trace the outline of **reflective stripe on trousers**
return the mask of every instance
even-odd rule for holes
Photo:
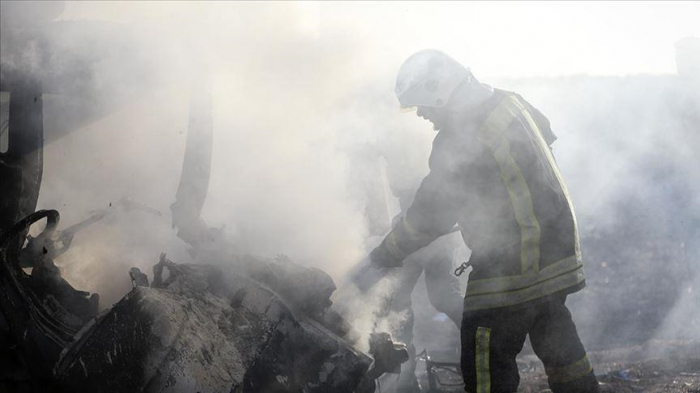
[[[554,368],[546,368],[546,373],[548,377],[550,385],[558,383],[566,383],[583,377],[591,373],[593,369],[586,354],[584,357],[577,361],[567,366]]]
[[[477,393],[490,393],[491,388],[490,361],[490,339],[491,329],[486,327],[477,327],[475,342],[476,356],[475,366],[476,364]]]

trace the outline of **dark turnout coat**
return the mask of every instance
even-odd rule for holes
[[[493,96],[476,110],[453,118],[439,132],[435,138],[429,164],[430,172],[423,180],[403,220],[396,225],[372,255],[373,260],[380,259],[397,266],[405,257],[459,226],[466,244],[473,252],[469,263],[473,266],[465,299],[465,311],[469,311],[516,305],[557,293],[571,293],[585,287],[576,222],[569,195],[550,148],[555,138],[545,117],[517,94],[496,90]]]

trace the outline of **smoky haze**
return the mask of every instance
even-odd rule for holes
[[[442,49],[470,67],[482,82],[520,93],[549,118],[559,139],[553,149],[571,191],[581,230],[585,265],[590,283],[585,295],[572,295],[574,314],[587,344],[604,343],[613,334],[593,322],[626,309],[641,319],[619,335],[625,341],[639,341],[656,336],[687,337],[696,332],[699,296],[698,227],[700,171],[697,158],[699,101],[691,80],[677,76],[673,43],[686,36],[699,35],[696,24],[700,11],[698,3],[591,4],[575,3],[473,3],[443,4],[407,3],[69,2],[50,24],[48,39],[60,52],[50,60],[55,78],[67,86],[44,96],[46,144],[44,155],[44,178],[37,208],[58,208],[64,228],[89,216],[90,211],[111,208],[124,196],[163,213],[161,217],[138,210],[114,213],[76,236],[71,249],[57,261],[66,279],[79,289],[101,293],[104,308],[119,300],[129,289],[128,268],[135,265],[147,273],[161,251],[180,263],[191,259],[171,226],[170,207],[177,191],[187,131],[190,88],[203,75],[210,75],[213,101],[214,143],[210,185],[202,218],[212,227],[220,228],[241,253],[268,255],[284,254],[305,265],[322,268],[340,282],[347,271],[368,252],[370,229],[365,216],[367,201],[362,185],[387,167],[369,162],[380,155],[400,161],[406,183],[418,182],[425,173],[433,136],[430,125],[414,116],[400,113],[392,90],[397,68],[408,55],[427,46]],[[75,59],[86,59],[92,66],[90,73],[75,72]],[[89,92],[88,99],[69,98],[69,89]],[[388,197],[387,220],[397,211],[397,202]],[[380,181],[372,186],[386,193],[386,185]],[[676,247],[683,249],[682,258],[668,250]],[[647,245],[662,238],[665,245]]]

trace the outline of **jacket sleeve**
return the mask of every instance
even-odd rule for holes
[[[403,261],[407,256],[429,244],[452,229],[457,221],[456,214],[458,206],[456,197],[457,191],[452,166],[437,161],[442,161],[439,156],[446,153],[433,150],[430,163],[430,172],[423,180],[417,191],[413,202],[403,218],[397,222],[391,231],[379,246],[373,250],[370,257],[374,265],[386,267],[401,266]]]
[[[552,131],[549,119],[540,111],[529,103],[528,101],[524,100],[521,96],[516,94],[520,101],[523,102],[528,110],[532,115],[540,130],[547,145],[551,146],[557,139],[556,134]]]

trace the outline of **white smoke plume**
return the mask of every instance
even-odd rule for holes
[[[187,130],[189,93],[192,81],[209,72],[212,81],[214,132],[212,175],[203,217],[210,226],[220,228],[241,252],[267,255],[284,254],[299,262],[324,269],[337,280],[368,252],[364,197],[356,184],[365,177],[367,150],[389,145],[403,160],[407,182],[417,182],[426,172],[432,134],[430,125],[416,117],[400,113],[392,91],[396,70],[408,55],[430,46],[442,50],[468,65],[482,82],[518,92],[550,118],[556,134],[555,154],[571,191],[583,234],[620,227],[619,205],[629,194],[654,203],[641,204],[653,220],[675,214],[665,212],[667,194],[660,193],[645,166],[673,166],[687,182],[686,193],[700,194],[696,141],[665,138],[697,120],[696,92],[677,76],[673,43],[685,36],[700,35],[696,24],[700,9],[697,3],[447,3],[85,2],[69,2],[50,24],[50,40],[58,51],[53,63],[65,90],[86,88],[95,94],[78,102],[50,92],[44,95],[46,144],[44,155],[44,178],[38,208],[56,208],[62,213],[64,228],[87,217],[91,210],[104,209],[126,196],[163,213],[161,218],[138,210],[114,214],[77,235],[70,250],[56,261],[75,288],[102,293],[104,307],[116,301],[129,290],[128,267],[137,266],[147,273],[162,250],[177,262],[190,259],[171,226],[170,207],[177,190]],[[588,345],[604,334],[594,326],[603,302],[589,292],[572,300],[575,315]],[[697,309],[698,278],[680,298],[670,315],[680,318]],[[605,281],[605,268],[615,260],[586,260],[592,283]],[[629,271],[648,282],[666,268],[647,265]],[[684,244],[693,274],[698,275],[698,244]],[[92,73],[78,73],[70,59],[91,60]],[[677,321],[656,329],[672,335]],[[634,275],[624,294],[635,297]],[[100,34],[88,34],[76,25],[95,28]],[[357,319],[362,328],[375,322]]]

